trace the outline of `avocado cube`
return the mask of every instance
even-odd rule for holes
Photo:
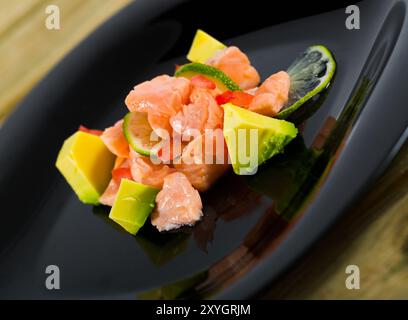
[[[132,234],[135,235],[144,224],[147,218],[151,213],[154,208],[156,195],[159,191],[158,189],[142,184],[126,179],[122,179],[115,201],[108,217],[120,225],[127,231]]]
[[[276,154],[283,152],[284,147],[297,135],[298,131],[294,125],[287,121],[268,117],[228,103],[223,105],[224,111],[224,126],[223,131],[234,172],[239,175],[249,175],[254,174],[257,170],[258,166]]]
[[[56,166],[82,202],[95,205],[99,203],[99,196],[103,193],[109,182],[111,177],[111,171],[114,165],[115,157],[106,147],[100,137],[89,133],[78,131],[65,141],[60,151],[56,162]]]
[[[188,54],[186,58],[192,62],[204,63],[210,58],[214,56],[218,50],[226,49],[225,45],[201,30],[197,30],[195,37],[194,37],[192,45]]]

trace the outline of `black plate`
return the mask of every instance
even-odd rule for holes
[[[101,27],[64,59],[25,99],[0,131],[0,198],[2,218],[0,225],[0,298],[94,298],[201,297],[244,298],[255,294],[298,258],[325,231],[383,170],[404,140],[408,121],[408,63],[408,23],[406,17],[406,1],[362,1],[359,5],[362,16],[360,30],[346,30],[344,9],[274,26],[263,16],[257,19],[251,15],[255,4],[237,16],[235,25],[230,21],[223,26],[214,16],[214,7],[196,1],[185,4],[180,1],[138,1],[130,5]],[[257,177],[226,176],[204,197],[205,219],[195,227],[175,234],[158,234],[148,224],[136,238],[122,232],[109,222],[106,207],[93,208],[80,203],[53,165],[63,140],[81,124],[97,128],[108,126],[125,113],[124,98],[133,85],[161,73],[173,73],[174,63],[182,63],[196,27],[201,27],[230,44],[236,44],[245,51],[263,76],[287,67],[294,58],[309,45],[324,44],[332,50],[338,62],[338,71],[329,91],[317,101],[321,106],[304,126],[303,136],[290,145],[285,155],[277,157],[261,168]],[[60,267],[61,290],[48,291],[44,286],[46,265],[56,265]],[[231,13],[219,6],[216,17],[224,17]]]

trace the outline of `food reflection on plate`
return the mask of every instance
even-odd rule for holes
[[[212,239],[218,218],[228,222],[251,213],[264,196],[273,199],[272,205],[266,209],[262,216],[246,235],[242,243],[231,253],[217,262],[198,277],[193,276],[168,285],[151,290],[145,294],[141,294],[138,298],[148,298],[157,297],[161,299],[171,299],[182,298],[184,294],[201,298],[210,296],[214,291],[227,286],[243,275],[277,247],[294,224],[302,211],[302,207],[309,201],[308,195],[313,194],[314,188],[319,181],[312,173],[314,166],[323,153],[326,144],[336,125],[336,120],[332,117],[328,117],[308,150],[300,136],[295,140],[288,149],[284,156],[277,156],[260,168],[262,175],[246,177],[239,177],[232,175],[215,186],[214,193],[206,193],[206,202],[210,206],[203,219],[192,231],[198,247],[205,250]],[[233,184],[238,192],[229,192],[228,184]]]

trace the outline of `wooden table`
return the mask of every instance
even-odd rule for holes
[[[263,297],[267,298],[334,299],[363,299],[368,298],[381,299],[385,298],[408,299],[408,143],[406,143],[389,169],[366,196],[335,225],[321,241],[287,273],[274,283]],[[1,76],[0,89],[0,121],[6,117],[16,104],[50,68],[81,40],[101,23],[131,0],[53,0],[52,4],[58,5],[61,13],[61,29],[57,31],[45,29],[45,8],[51,2],[47,0],[28,0],[20,1],[0,0],[0,72]],[[350,264],[359,265],[361,272],[361,290],[348,290],[345,286],[345,267]]]

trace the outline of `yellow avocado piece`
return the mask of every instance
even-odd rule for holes
[[[221,50],[226,48],[226,46],[208,34],[201,30],[197,30],[195,37],[194,37],[192,45],[188,54],[186,58],[192,62],[205,63],[207,60],[215,55],[217,51]]]
[[[222,105],[224,109],[224,122],[223,131],[234,172],[239,175],[250,175],[256,173],[258,166],[276,154],[283,152],[284,148],[290,141],[296,137],[298,131],[294,125],[290,122],[265,116],[234,105],[230,103]]]
[[[132,234],[135,235],[144,224],[147,218],[151,213],[154,208],[156,195],[159,191],[158,189],[142,184],[126,179],[122,179],[115,201],[108,217],[120,225],[127,231]]]
[[[114,165],[115,157],[107,148],[99,136],[94,135],[80,131],[78,131],[65,141],[60,151],[57,159],[56,166],[75,192],[81,201],[87,204],[99,204],[99,198],[106,188],[111,178],[111,171]]]

